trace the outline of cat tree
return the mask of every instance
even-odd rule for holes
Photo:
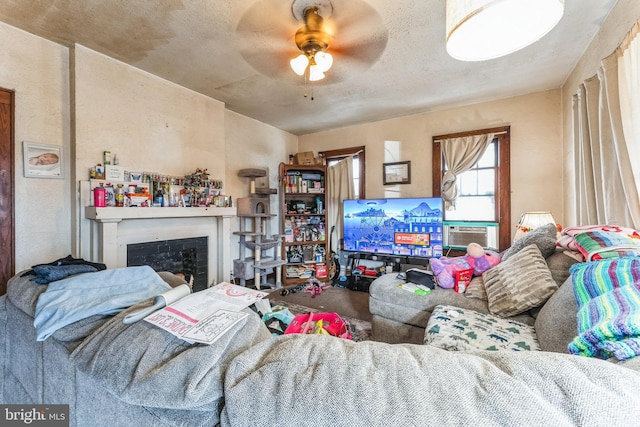
[[[239,220],[239,231],[233,233],[239,236],[239,258],[235,260],[233,273],[235,278],[239,278],[241,286],[246,286],[246,280],[253,279],[256,289],[260,289],[262,285],[269,287],[278,288],[282,287],[282,265],[286,264],[281,255],[281,247],[284,236],[280,234],[274,234],[267,238],[268,219],[274,216],[270,212],[270,195],[278,193],[276,189],[262,188],[256,189],[256,178],[266,177],[266,171],[261,169],[243,169],[238,172],[238,176],[250,179],[250,197],[236,199],[237,213]],[[268,276],[275,269],[275,283],[268,283]]]

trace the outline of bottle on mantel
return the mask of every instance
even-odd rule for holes
[[[163,193],[161,189],[158,189],[155,195],[154,206],[159,207],[163,207],[164,205],[164,197]]]
[[[124,198],[125,198],[123,185],[118,183],[115,195],[115,206],[118,207],[124,207]]]

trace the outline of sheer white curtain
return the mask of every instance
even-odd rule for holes
[[[574,150],[576,157],[576,184],[578,224],[615,224],[637,228],[640,227],[640,201],[630,159],[621,115],[620,92],[618,81],[618,51],[601,61],[601,66],[596,75],[588,79],[581,85],[573,100],[573,110]],[[637,92],[632,96],[639,96]]]
[[[456,176],[461,173],[469,169],[477,163],[494,137],[493,133],[477,135],[442,140],[441,144],[446,170],[442,180],[442,189],[441,194],[445,202],[445,209],[454,208],[457,194]]]
[[[327,234],[329,237],[329,243],[334,250],[339,248],[333,244],[333,239],[337,238],[336,242],[342,238],[343,218],[343,200],[348,199],[353,199],[355,196],[353,176],[353,158],[348,156],[333,165],[328,167],[327,174],[327,215],[329,223],[327,226]],[[335,233],[331,233],[332,227],[335,227]]]

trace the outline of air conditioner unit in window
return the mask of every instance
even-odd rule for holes
[[[473,242],[480,244],[483,248],[493,250],[498,250],[498,235],[499,227],[498,223],[478,222],[454,221],[444,221],[443,246],[446,249],[462,249],[466,250],[468,244]]]

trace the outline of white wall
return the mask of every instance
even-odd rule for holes
[[[75,137],[76,149],[75,160],[78,179],[87,179],[90,167],[102,162],[102,152],[110,149],[112,157],[117,154],[121,166],[128,170],[151,171],[179,175],[194,172],[197,167],[207,168],[212,178],[225,179],[224,131],[224,114],[225,108],[223,103],[172,83],[76,44],[74,51],[75,77]]]
[[[16,271],[72,254],[76,255],[79,224],[83,219],[83,209],[77,203],[77,181],[87,179],[89,167],[102,162],[102,151],[108,150],[119,157],[121,166],[129,170],[150,171],[179,175],[192,172],[197,168],[207,168],[213,178],[224,180],[225,193],[235,198],[249,195],[248,183],[236,176],[240,168],[263,167],[269,170],[271,186],[277,186],[277,165],[297,149],[297,137],[268,125],[226,110],[222,102],[206,97],[81,46],[67,48],[0,23],[0,87],[16,91],[16,199]],[[22,140],[59,145],[64,147],[65,180],[22,178]],[[274,220],[274,233],[278,231],[278,221]]]
[[[68,49],[0,22],[0,86],[15,91],[15,244],[16,270],[20,271],[37,263],[46,262],[70,254],[72,250],[70,236],[71,222],[69,171],[69,140],[70,130]],[[63,147],[65,179],[48,179],[24,178],[22,140],[55,145]]]
[[[563,140],[564,174],[563,178],[565,195],[565,216],[569,224],[576,224],[575,181],[575,171],[572,132],[572,97],[577,91],[580,83],[596,74],[602,60],[612,54],[623,40],[630,29],[640,18],[640,0],[619,0],[614,8],[574,69],[565,82],[562,88]]]
[[[364,145],[366,149],[366,194],[367,198],[431,196],[432,192],[431,166],[432,146],[432,136],[509,125],[511,129],[511,188],[512,224],[516,224],[522,211],[549,210],[559,222],[563,220],[561,116],[560,111],[560,90],[552,90],[532,94],[439,111],[435,111],[305,135],[299,138],[299,151],[318,151]],[[382,186],[382,163],[411,160],[411,185]]]
[[[297,152],[297,137],[292,134],[282,131],[271,126],[231,111],[227,109],[225,115],[226,133],[225,137],[227,157],[227,170],[226,183],[232,190],[235,197],[248,197],[250,190],[250,179],[237,176],[239,170],[250,168],[263,169],[268,172],[268,176],[258,180],[258,186],[273,188],[278,188],[278,165],[288,159],[288,154]],[[280,233],[279,217],[273,217],[269,224],[269,234]],[[279,213],[278,195],[270,196],[271,213]]]

